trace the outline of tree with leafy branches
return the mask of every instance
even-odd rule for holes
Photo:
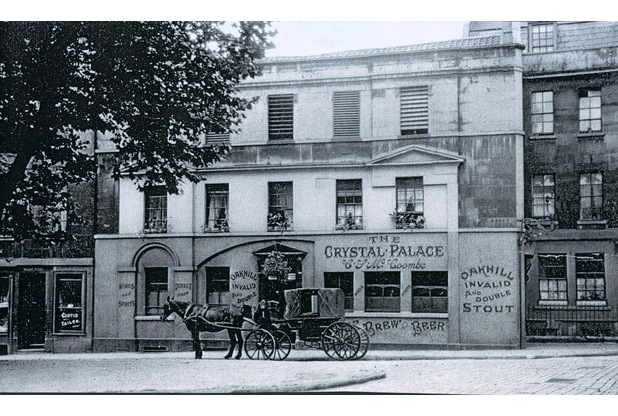
[[[115,146],[117,162],[112,175],[117,179],[122,173],[134,180],[140,189],[153,185],[164,185],[169,193],[178,193],[181,181],[199,181],[194,168],[205,167],[218,160],[227,150],[226,145],[204,145],[204,138],[210,132],[236,132],[245,111],[251,108],[253,100],[240,97],[237,88],[240,82],[260,74],[257,62],[272,45],[269,22],[0,22],[0,233],[21,240],[34,237],[58,240],[70,238],[70,230],[59,227],[62,212],[69,223],[78,223],[72,191],[77,185],[93,180],[96,169],[93,134],[111,141]]]

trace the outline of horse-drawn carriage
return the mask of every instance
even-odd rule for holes
[[[370,342],[369,336],[364,329],[345,321],[344,295],[341,289],[304,288],[285,291],[285,306],[282,319],[278,302],[267,303],[261,301],[251,323],[256,327],[247,336],[244,343],[246,355],[252,359],[265,359],[282,360],[288,357],[293,344],[300,345],[299,341],[307,346],[324,350],[329,357],[339,360],[361,359],[366,353]]]
[[[280,303],[262,301],[252,316],[247,305],[236,311],[229,307],[202,307],[189,302],[176,301],[169,298],[164,305],[161,320],[166,320],[170,314],[175,313],[182,317],[193,338],[193,345],[197,358],[203,357],[199,337],[199,332],[216,332],[227,329],[230,337],[230,349],[225,358],[231,358],[237,344],[239,349],[235,358],[239,359],[242,354],[243,338],[240,331],[250,331],[243,343],[248,358],[279,360],[287,358],[294,344],[307,346],[324,350],[329,357],[339,360],[361,359],[369,349],[370,337],[364,329],[345,321],[344,295],[342,289],[303,288],[284,291],[285,303],[282,312]],[[244,328],[248,322],[252,328]]]

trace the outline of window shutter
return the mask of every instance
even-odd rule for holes
[[[333,132],[334,137],[360,137],[360,91],[340,91],[333,94]]]
[[[287,94],[285,95],[272,95],[268,96],[268,110],[269,116],[268,120],[269,130],[269,140],[293,139],[293,118],[294,96],[293,94]]]
[[[429,126],[428,97],[428,86],[419,86],[413,87],[402,88],[400,93],[401,105],[401,135],[420,134],[427,134]]]

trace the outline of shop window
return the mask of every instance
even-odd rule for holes
[[[206,186],[206,216],[207,222],[204,232],[228,232],[229,230],[228,219],[229,205],[229,188],[228,184],[215,184]]]
[[[400,89],[400,113],[401,135],[407,135],[428,134],[429,130],[429,110],[428,103],[429,95],[427,86],[414,86]]]
[[[553,174],[533,175],[532,191],[533,203],[532,202],[533,212],[533,218],[538,219],[554,219],[555,215],[555,180]]]
[[[269,203],[267,223],[267,227],[268,231],[278,231],[291,230],[293,221],[293,182],[270,182],[268,185],[269,199]]]
[[[81,273],[57,273],[55,277],[55,332],[83,332],[84,328],[84,275]]]
[[[577,296],[577,301],[605,301],[606,297],[605,290],[605,278],[604,257],[604,253],[584,253],[575,255]]]
[[[580,175],[580,220],[585,221],[603,220],[603,177],[602,173],[586,173]]]
[[[412,272],[412,312],[421,313],[448,313],[448,272],[444,271],[432,271],[430,272]]]
[[[579,131],[583,133],[590,132],[600,132],[602,127],[601,118],[601,89],[581,89],[579,92]]]
[[[337,222],[336,229],[354,229],[359,230],[363,228],[362,184],[362,180],[337,180],[336,185]]]
[[[533,92],[531,96],[532,106],[531,112],[532,114],[532,135],[554,134],[554,116],[553,93],[552,91],[542,91],[540,92]]]
[[[146,297],[145,308],[146,315],[157,315],[161,313],[162,307],[168,296],[168,269],[164,267],[149,267],[144,268]]]
[[[538,254],[539,270],[539,292],[541,301],[550,300],[567,300],[567,256],[564,254]]]
[[[412,177],[410,178],[396,178],[396,190],[397,206],[394,214],[395,225],[397,229],[419,228],[424,228],[425,219],[424,218],[424,198],[423,177]]]
[[[230,276],[229,267],[206,267],[206,277],[207,281],[206,294],[207,299],[206,301],[209,305],[230,304]]]
[[[532,52],[550,52],[554,50],[554,31],[553,24],[543,24],[541,25],[535,25],[531,26],[531,46]]]
[[[339,288],[343,290],[344,294],[344,306],[346,310],[351,311],[354,309],[353,304],[354,299],[353,292],[353,282],[354,272],[324,272],[324,284],[325,288]]]
[[[145,219],[144,231],[147,233],[163,233],[167,232],[167,193],[164,187],[157,186],[146,189],[145,194]]]
[[[9,276],[0,275],[0,334],[6,334],[8,331],[9,307],[9,287],[10,281]]]
[[[400,312],[400,272],[365,272],[365,311],[370,312]]]
[[[268,95],[268,130],[269,140],[280,140],[293,139],[294,101],[294,94],[285,94],[281,95]]]
[[[360,137],[360,91],[340,91],[333,93],[333,134],[335,138],[356,138]]]

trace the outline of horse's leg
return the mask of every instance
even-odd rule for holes
[[[199,338],[199,334],[200,334],[197,328],[194,328],[193,333],[193,346],[195,353],[195,359],[200,359],[202,358],[202,354],[201,343]]]
[[[229,350],[227,354],[224,358],[227,359],[231,358],[236,346],[236,341],[233,335],[233,333],[231,329],[228,329],[228,333],[230,341],[230,346]]]
[[[236,359],[240,359],[242,356],[243,343],[243,339],[241,330],[235,330],[235,332],[239,348],[238,352],[235,358]]]

